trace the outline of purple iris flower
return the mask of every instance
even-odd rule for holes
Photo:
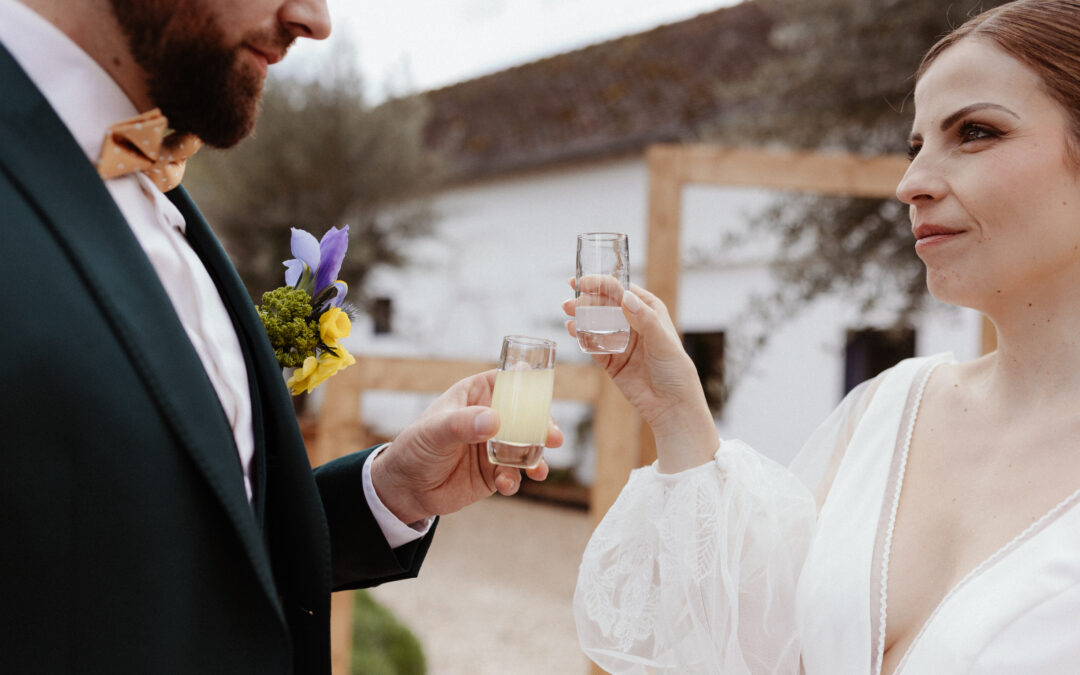
[[[340,229],[333,227],[324,234],[319,244],[321,256],[315,279],[315,294],[319,293],[327,286],[333,284],[337,279],[347,249],[349,225],[345,225]],[[339,289],[338,299],[342,295]]]
[[[304,288],[315,298],[325,287],[333,285],[339,290],[330,301],[330,306],[340,306],[344,298],[347,288],[344,283],[336,280],[347,249],[349,225],[339,228],[333,227],[325,233],[320,241],[304,230],[292,228],[291,249],[294,258],[283,263],[286,268],[285,279],[287,285],[296,288]]]

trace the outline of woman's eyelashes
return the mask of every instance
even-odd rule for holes
[[[1001,137],[1002,133],[995,128],[984,123],[972,121],[963,121],[958,126],[958,139],[960,144],[969,144]]]
[[[970,121],[962,121],[955,125],[955,138],[958,145],[967,145],[980,143],[1003,137],[1005,133],[997,128],[984,122]],[[909,160],[914,160],[922,148],[924,140],[917,135],[909,142],[906,154]],[[970,149],[977,149],[977,145]]]

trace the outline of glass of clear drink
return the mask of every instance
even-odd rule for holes
[[[627,235],[620,233],[598,232],[579,234],[577,240],[575,305],[575,318],[578,343],[583,352],[591,354],[608,354],[623,353],[629,342],[630,327],[621,311],[622,292],[629,287],[629,260]]]
[[[488,460],[494,464],[533,469],[541,460],[546,441],[553,389],[556,343],[550,340],[517,335],[504,336],[494,387],[491,406],[499,414],[500,426],[494,437],[487,442]]]

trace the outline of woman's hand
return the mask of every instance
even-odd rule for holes
[[[606,371],[623,394],[650,426],[656,439],[660,472],[673,473],[705,463],[711,459],[717,448],[719,441],[714,422],[706,401],[695,366],[685,351],[666,307],[654,294],[632,284],[630,290],[622,293],[621,308],[631,327],[629,343],[624,353],[594,355],[594,361]],[[575,316],[575,299],[563,302],[563,309],[571,317]],[[575,319],[565,322],[570,336],[577,337]]]

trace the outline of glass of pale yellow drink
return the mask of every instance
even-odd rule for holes
[[[629,259],[627,234],[618,233],[597,232],[580,234],[577,239],[575,302],[575,320],[578,343],[583,352],[591,354],[607,354],[622,353],[628,345],[630,332],[629,325],[621,310],[622,292],[629,287]]]
[[[500,426],[495,436],[487,442],[488,458],[492,463],[523,468],[533,468],[540,463],[545,445],[553,390],[556,346],[552,340],[515,335],[503,337],[500,359],[490,406],[498,412]]]

